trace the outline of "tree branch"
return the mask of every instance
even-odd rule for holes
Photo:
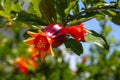
[[[103,5],[99,6],[95,8],[91,8],[78,13],[72,16],[73,15],[69,15],[67,18],[66,22],[64,23],[64,27],[65,26],[71,21],[75,19],[76,17],[81,15],[86,14],[93,12],[96,12],[101,10],[112,9],[117,9],[117,7],[116,3],[112,3],[108,4],[106,3]],[[90,20],[89,18],[88,20],[84,20],[86,21]],[[81,22],[83,22],[82,20]],[[83,16],[81,16],[81,17],[82,17]],[[91,17],[91,19],[92,19],[92,18]]]

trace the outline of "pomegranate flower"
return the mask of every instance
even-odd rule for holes
[[[31,59],[26,60],[22,57],[18,57],[14,62],[15,63],[13,63],[16,70],[16,71],[20,70],[22,72],[20,73],[26,74],[30,69],[35,70],[37,67],[37,62],[30,58]]]
[[[22,72],[20,73],[26,74],[28,71],[27,66],[28,66],[23,57],[20,57],[16,59],[13,64],[14,64],[14,66],[16,70],[17,72],[18,70],[18,69]]]
[[[67,31],[68,35],[69,34],[74,38],[75,38],[76,41],[85,41],[85,38],[84,37],[87,31],[83,26],[84,26],[84,24],[80,24],[78,25],[71,26],[67,28],[66,27]]]
[[[26,32],[31,36],[32,36],[32,38],[24,40],[23,42],[27,42],[26,43],[34,45],[34,48],[39,51],[40,51],[41,60],[44,61],[44,57],[45,57],[47,51],[50,55],[54,56],[54,54],[52,48],[52,39],[48,37],[47,36],[47,35],[40,30],[38,30],[38,33],[35,33],[30,31]]]

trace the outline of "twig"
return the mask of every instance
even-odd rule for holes
[[[72,16],[73,15],[69,15],[65,23],[64,24],[65,27],[67,24],[68,23],[76,18],[76,17],[86,13],[87,14],[88,13],[92,13],[90,12],[97,11],[105,9],[103,10],[111,8],[110,9],[112,8],[117,9],[116,4],[117,3],[111,3],[109,4],[105,3],[105,4],[96,8],[91,8],[78,13]]]

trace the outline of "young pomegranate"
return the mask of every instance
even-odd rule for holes
[[[47,26],[44,30],[44,32],[48,37],[52,39],[53,43],[52,42],[52,47],[56,47],[62,44],[66,39],[66,29],[62,26],[64,25],[58,24],[51,24]]]

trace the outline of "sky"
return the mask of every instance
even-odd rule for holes
[[[110,33],[110,37],[114,37],[115,38],[115,42],[120,44],[120,25],[117,25],[112,22],[109,20],[108,19],[107,25],[108,25],[112,28],[112,32]],[[101,27],[100,26],[99,21],[95,20],[97,19],[94,19],[84,22],[85,28],[92,30],[93,30],[99,33],[101,31]],[[85,43],[83,44],[84,50],[84,54],[89,54],[89,48],[91,44],[87,43]],[[108,3],[112,1],[117,1],[115,0],[104,0],[108,2]],[[120,46],[116,49],[120,50]]]

